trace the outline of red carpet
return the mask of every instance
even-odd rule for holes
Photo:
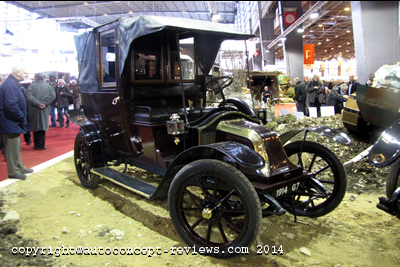
[[[34,150],[33,147],[33,143],[28,146],[25,143],[23,135],[21,135],[21,141],[22,147],[21,152],[22,160],[24,164],[27,168],[31,168],[56,157],[64,154],[73,150],[74,148],[74,141],[76,136],[79,131],[80,127],[74,123],[70,123],[70,128],[55,128],[57,127],[49,128],[49,132],[46,132],[46,139],[45,144],[47,149],[42,151]],[[6,163],[2,154],[0,156],[0,182],[8,178],[8,175]],[[33,133],[32,135],[32,142],[33,140]]]

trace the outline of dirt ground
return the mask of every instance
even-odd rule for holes
[[[287,214],[263,219],[262,230],[257,242],[250,249],[249,255],[242,255],[232,259],[217,259],[194,254],[192,249],[187,256],[186,250],[181,250],[179,256],[177,249],[187,246],[176,234],[168,213],[166,201],[149,201],[121,187],[104,180],[96,190],[89,190],[81,186],[76,174],[72,156],[53,166],[28,176],[27,180],[17,182],[0,190],[1,202],[1,219],[6,212],[15,211],[20,215],[20,221],[15,225],[19,230],[0,233],[0,265],[5,266],[29,265],[42,266],[160,266],[168,265],[175,266],[286,266],[400,266],[400,220],[376,208],[378,197],[384,196],[384,177],[375,177],[382,173],[365,170],[356,172],[360,167],[347,167],[349,185],[345,198],[337,209],[325,216],[318,218],[300,218],[301,223],[295,223],[292,215]],[[121,255],[128,247],[139,248],[142,255]],[[38,251],[36,257],[25,255],[29,252],[25,247],[45,247]],[[83,246],[84,252],[98,255],[75,255],[78,246]],[[366,177],[365,172],[374,179],[381,181],[373,184]],[[118,248],[120,253],[113,255],[114,248]],[[264,253],[264,248],[269,250],[269,254]],[[49,255],[50,246],[53,255]],[[278,255],[272,255],[274,250]]]

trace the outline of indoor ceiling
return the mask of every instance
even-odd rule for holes
[[[355,58],[355,53],[353,33],[351,6],[350,1],[326,1],[318,10],[319,16],[315,19],[309,18],[304,21],[303,26],[303,44],[315,44],[315,60],[324,60],[336,58],[340,55],[344,59]],[[303,15],[311,8],[318,3],[323,1],[302,1]],[[282,58],[282,48],[276,50],[277,53],[276,58]],[[281,31],[279,31],[274,34],[279,35]]]
[[[203,20],[212,21],[212,14],[220,14],[219,23],[224,23],[233,24],[237,10],[237,1],[5,1],[9,3],[36,13],[41,16],[37,19],[46,18],[54,19],[63,24],[67,24],[75,28],[88,28],[107,23],[120,17],[133,17],[144,14],[149,15],[180,17],[199,20]],[[319,16],[315,19],[307,18],[303,23],[304,32],[303,35],[303,44],[315,44],[315,56],[316,60],[332,59],[340,55],[345,59],[353,58],[355,55],[352,24],[351,11],[345,11],[345,8],[351,8],[350,1],[302,1],[303,14],[305,13],[316,4],[322,5],[319,9]],[[276,59],[283,59],[282,47],[276,46]],[[276,1],[270,1],[270,12],[274,12],[273,8],[276,6]],[[275,33],[277,38],[281,33],[279,26]]]

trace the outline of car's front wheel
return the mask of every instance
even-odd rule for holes
[[[209,159],[194,161],[182,168],[176,175],[170,187],[168,201],[169,212],[176,231],[185,242],[191,246],[198,248],[197,252],[215,257],[227,257],[240,254],[239,249],[250,246],[258,234],[262,222],[260,201],[254,188],[245,176],[238,170],[225,162]]]

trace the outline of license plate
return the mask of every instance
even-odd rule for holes
[[[271,197],[277,198],[282,196],[291,194],[292,192],[297,190],[300,186],[301,182],[296,182],[296,183],[278,189],[270,195],[273,196]]]

